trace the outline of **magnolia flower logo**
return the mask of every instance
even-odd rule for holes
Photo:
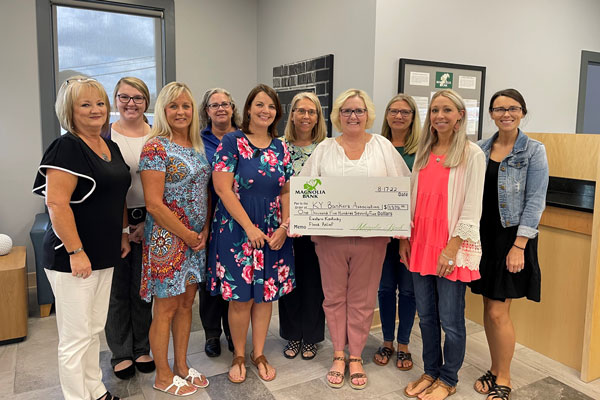
[[[304,189],[308,191],[312,191],[316,190],[317,186],[321,185],[322,183],[319,179],[315,178],[308,181],[304,184]]]

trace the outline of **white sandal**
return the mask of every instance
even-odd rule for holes
[[[188,375],[184,378],[187,382],[191,384],[197,388],[206,388],[209,384],[209,382],[207,378],[198,371],[193,368],[189,368],[188,373]],[[198,378],[201,383],[203,381],[202,377],[206,380],[206,384],[202,386],[203,385],[197,385],[194,383],[194,379]],[[187,379],[191,378],[191,380]]]
[[[168,387],[164,389],[158,388],[154,383],[153,388],[156,390],[172,395],[180,397],[192,395],[196,393],[198,389],[195,386],[193,391],[187,393],[179,394],[179,390],[183,387],[190,386],[188,382],[182,378],[176,375],[174,375],[172,383]],[[173,392],[168,391],[174,386],[176,386],[176,390]]]

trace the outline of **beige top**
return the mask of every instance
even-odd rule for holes
[[[140,156],[143,146],[147,140],[148,136],[139,137],[139,138],[125,136],[113,129],[111,129],[111,138],[118,146],[126,163],[130,167],[131,185],[127,193],[126,201],[128,208],[134,208],[145,207],[144,195],[139,170],[139,162]]]

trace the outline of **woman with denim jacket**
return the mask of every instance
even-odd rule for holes
[[[548,178],[548,166],[544,144],[527,137],[519,128],[520,121],[527,113],[526,104],[521,94],[515,89],[507,89],[495,93],[491,98],[489,112],[499,131],[489,139],[477,142],[486,155],[487,165],[484,189],[483,212],[480,224],[482,255],[480,266],[481,279],[470,284],[472,293],[483,294],[484,312],[484,325],[492,362],[490,369],[476,381],[474,387],[477,392],[488,395],[487,400],[508,400],[511,393],[510,366],[515,346],[515,332],[510,316],[511,299],[525,297],[536,302],[540,301],[541,277],[537,253],[537,227],[544,209]]]

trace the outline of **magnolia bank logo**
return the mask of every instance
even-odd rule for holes
[[[304,190],[296,190],[296,194],[300,195],[304,198],[318,198],[318,195],[327,193],[324,190],[319,190],[316,188],[322,184],[320,179],[315,178],[309,180],[305,182],[303,186]]]

